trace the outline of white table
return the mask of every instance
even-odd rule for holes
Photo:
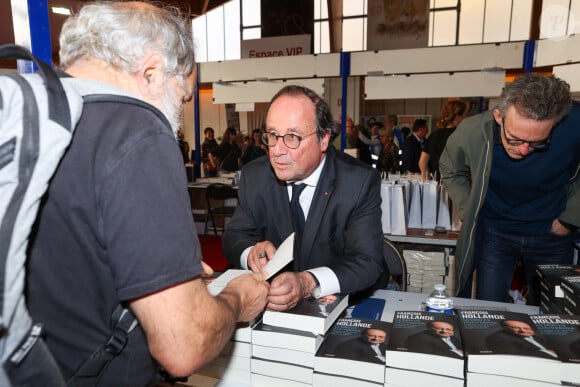
[[[392,322],[395,311],[418,311],[422,309],[422,305],[428,296],[427,294],[395,291],[381,289],[376,291],[373,295],[373,297],[385,299],[386,303],[383,313],[382,320]],[[464,309],[483,309],[509,311],[524,313],[532,315],[539,314],[539,308],[536,306],[532,306],[520,304],[503,303],[462,298],[452,297],[455,308]]]

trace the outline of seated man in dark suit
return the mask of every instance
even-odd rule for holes
[[[360,337],[348,340],[338,345],[334,351],[337,357],[349,359],[379,363],[385,363],[385,358],[386,346],[385,342],[387,337],[387,333],[385,330],[378,328],[373,327],[362,330]]]
[[[304,297],[363,291],[374,285],[381,274],[387,271],[382,258],[383,235],[381,226],[380,193],[380,175],[376,170],[347,155],[337,151],[331,145],[331,134],[335,125],[327,103],[312,90],[299,86],[286,86],[273,97],[266,114],[266,131],[263,136],[268,148],[268,157],[259,159],[244,168],[239,186],[239,201],[235,212],[224,234],[222,245],[224,254],[235,267],[248,268],[258,273],[274,255],[276,249],[291,233],[295,231],[294,259],[288,270],[274,278],[270,287],[268,308],[272,310],[286,310],[292,308]],[[304,187],[303,193],[293,191]]]
[[[544,340],[539,336],[529,324],[523,321],[513,320],[501,320],[501,324],[503,329],[492,334],[485,339],[485,345],[495,353],[542,357],[553,359],[557,357],[556,353],[552,350],[548,348]]]
[[[453,325],[445,321],[440,321],[434,320],[427,323],[427,329],[408,337],[405,344],[409,351],[440,355],[454,357],[463,357],[463,352],[461,342],[455,335],[455,330]]]

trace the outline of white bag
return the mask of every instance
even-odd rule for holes
[[[406,235],[406,207],[404,197],[404,186],[397,184],[392,187],[391,206],[391,233],[397,235]]]
[[[428,181],[423,184],[422,219],[422,228],[427,229],[431,229],[435,228],[436,224],[437,198],[437,183],[434,181]]]
[[[409,216],[409,220],[407,226],[410,228],[421,228],[422,226],[422,189],[422,183],[418,182],[411,182],[411,191]]]
[[[381,198],[381,217],[382,229],[383,233],[391,233],[391,192],[394,185],[384,180],[381,184],[381,192],[380,190]]]
[[[437,213],[437,226],[445,228],[447,230],[451,230],[451,222],[450,215],[449,200],[448,195],[443,185],[439,185],[439,203]]]

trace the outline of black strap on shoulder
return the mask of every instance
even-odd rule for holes
[[[67,386],[72,387],[79,387],[96,386],[110,363],[123,350],[127,343],[129,333],[139,324],[131,310],[119,304],[111,316],[113,332],[108,342],[99,348],[88,358],[82,363],[71,379],[67,382]]]
[[[55,71],[48,65],[34,56],[29,50],[21,46],[10,44],[0,45],[0,60],[29,60],[34,62],[38,67],[40,73],[45,81],[48,96],[49,114],[49,118],[63,127],[70,131],[72,130],[71,123],[71,115],[68,103],[62,103],[62,101],[67,101],[64,89]]]
[[[4,312],[6,289],[6,273],[12,239],[16,228],[16,222],[22,206],[26,192],[39,156],[40,128],[38,107],[32,87],[23,78],[11,73],[9,76],[17,83],[21,90],[23,98],[27,103],[22,103],[22,133],[20,141],[20,157],[14,161],[18,163],[18,181],[6,208],[4,215],[0,222],[0,313]],[[0,335],[4,336],[10,323],[9,316],[0,316]],[[3,158],[16,157],[16,141],[7,144],[11,147],[10,154],[4,154]]]

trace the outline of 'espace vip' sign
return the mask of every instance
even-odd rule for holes
[[[297,35],[285,36],[248,40],[243,40],[241,45],[242,53],[242,58],[256,58],[275,57],[311,54],[311,35],[306,34],[304,35]]]

